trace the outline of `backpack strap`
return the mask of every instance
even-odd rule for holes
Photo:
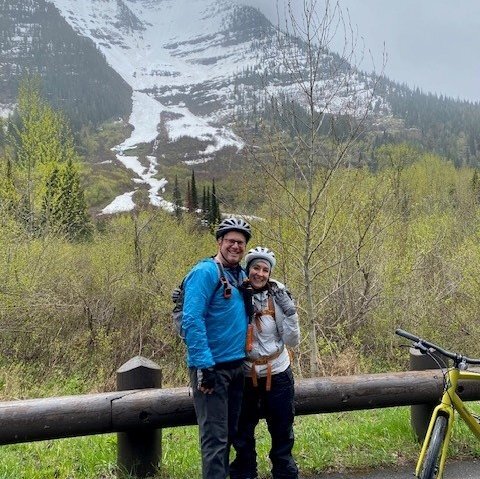
[[[275,321],[275,309],[272,295],[269,292],[268,299],[268,309],[266,310],[266,314],[270,314]]]
[[[255,311],[254,317],[256,326],[259,332],[263,331],[262,330],[260,319],[262,315],[268,315],[272,317],[275,322],[275,309],[274,305],[273,298],[270,292],[268,292],[267,301],[267,308],[263,310],[259,310]]]
[[[217,266],[218,271],[219,275],[219,282],[216,287],[214,291],[214,293],[221,287],[219,286],[223,286],[223,296],[225,299],[229,299],[232,295],[232,291],[231,286],[225,273],[222,263],[215,258],[213,258],[213,260]]]
[[[223,297],[227,299],[231,297],[231,286],[225,274],[223,266],[215,257],[211,257],[216,265],[219,279],[210,299],[210,303],[214,295],[218,290],[222,285],[224,289]],[[181,280],[182,281],[179,287],[181,289],[183,289],[186,276]],[[209,258],[207,258],[201,261],[205,261]]]

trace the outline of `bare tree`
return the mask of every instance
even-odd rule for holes
[[[371,226],[380,219],[378,213],[384,202],[381,189],[377,189],[375,200],[368,198],[359,203],[357,193],[364,178],[361,161],[353,155],[353,147],[362,136],[375,101],[380,101],[375,95],[377,77],[364,75],[355,67],[357,50],[356,37],[349,20],[337,3],[333,4],[328,1],[304,0],[302,14],[296,17],[291,1],[286,5],[285,26],[277,31],[277,69],[285,82],[275,88],[266,86],[266,119],[262,124],[260,142],[249,149],[249,156],[255,166],[265,174],[265,192],[269,210],[267,228],[261,227],[264,238],[275,245],[285,260],[284,275],[290,284],[297,281],[296,288],[304,314],[304,327],[311,374],[317,374],[319,367],[319,334],[324,336],[326,323],[321,317],[323,303],[358,273],[362,279],[360,287],[361,297],[357,304],[358,311],[349,315],[357,320],[364,317],[375,295],[375,284],[365,258],[360,253],[380,228]],[[337,280],[327,286],[319,287],[321,276],[328,272],[338,271]],[[339,55],[331,53],[332,42],[340,36],[343,40],[343,49]],[[354,269],[346,275],[342,269],[349,260]]]

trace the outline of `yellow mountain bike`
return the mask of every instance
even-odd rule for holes
[[[444,391],[439,405],[434,409],[425,437],[417,464],[415,474],[420,479],[441,479],[443,475],[447,453],[454,423],[454,415],[456,411],[476,436],[480,439],[480,418],[471,413],[457,393],[457,387],[459,380],[475,380],[480,381],[480,373],[468,371],[468,365],[480,364],[480,359],[472,359],[457,353],[446,350],[439,346],[400,329],[396,329],[396,334],[412,341],[412,346],[424,354],[432,355],[432,350],[444,357],[451,359],[454,363],[450,368],[438,363],[438,358],[432,357],[443,371],[444,383]]]

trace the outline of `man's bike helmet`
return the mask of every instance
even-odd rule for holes
[[[217,228],[215,235],[217,240],[224,236],[226,234],[231,231],[236,231],[241,233],[245,235],[247,244],[251,237],[251,227],[247,222],[240,218],[235,217],[231,217],[225,219],[221,221]]]

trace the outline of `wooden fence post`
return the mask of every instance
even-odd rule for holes
[[[143,427],[117,433],[117,464],[119,471],[119,476],[125,475],[130,478],[145,478],[155,475],[161,460],[161,429],[155,429],[147,424]],[[117,390],[120,391],[136,389],[161,388],[162,374],[158,365],[149,359],[140,356],[136,356],[128,361],[117,370]]]
[[[438,404],[440,397],[436,401],[423,404],[419,404],[411,406],[411,425],[419,441],[422,442],[425,436],[433,410]],[[433,356],[437,358],[438,363],[430,356],[426,354],[422,354],[418,349],[410,348],[410,370],[417,371],[436,369],[442,374],[440,369],[439,364],[444,365],[446,358],[438,354],[432,350],[431,352]]]

